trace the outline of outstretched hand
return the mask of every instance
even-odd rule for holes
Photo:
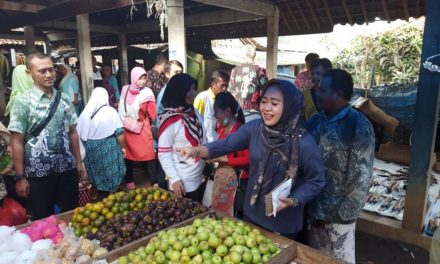
[[[185,159],[194,158],[198,157],[199,152],[198,147],[187,147],[183,148],[177,148],[175,149],[176,153],[177,153],[181,156],[185,158]]]

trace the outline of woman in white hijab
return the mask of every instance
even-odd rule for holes
[[[70,66],[66,64],[62,64],[60,68],[60,70],[64,77],[62,79],[59,86],[61,91],[67,95],[69,96],[70,100],[74,106],[77,114],[79,116],[81,112],[83,106],[82,104],[82,100],[79,88],[79,82],[77,77],[72,71]]]
[[[109,97],[107,92],[103,87],[98,87],[93,90],[90,100],[81,114],[78,121],[77,130],[86,150],[86,156],[84,160],[85,166],[90,179],[93,186],[104,196],[107,192],[115,192],[122,180],[126,170],[123,157],[125,156],[125,143],[123,133],[123,126],[119,116],[116,110],[109,106]]]

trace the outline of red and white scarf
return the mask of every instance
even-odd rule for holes
[[[190,143],[194,147],[201,145],[203,140],[203,130],[202,125],[199,120],[197,116],[193,107],[182,107],[178,108],[166,108],[164,112],[159,115],[159,120],[160,124],[159,129],[159,136],[172,124],[182,119],[184,125],[185,131],[185,136]]]

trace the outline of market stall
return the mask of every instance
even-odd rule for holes
[[[298,263],[310,263],[311,260],[323,263],[340,263],[340,262],[317,251],[276,234],[234,218],[218,216],[202,205],[187,199],[177,199],[170,193],[158,188],[147,188],[143,187],[127,192],[118,192],[110,195],[99,202],[86,204],[71,211],[14,227],[0,226],[0,264],[7,263],[72,263],[76,264],[95,263],[149,263],[153,260],[162,264],[165,260],[200,263],[289,263],[293,260]]]

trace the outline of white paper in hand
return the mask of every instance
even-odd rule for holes
[[[286,197],[290,194],[292,185],[292,180],[290,177],[289,179],[285,181],[278,186],[271,192],[272,194],[273,214],[274,217],[276,217],[276,213],[279,207],[280,207],[280,203],[279,201],[280,197]]]

